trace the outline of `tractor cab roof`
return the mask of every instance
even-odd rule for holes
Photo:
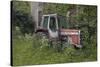
[[[68,22],[66,16],[59,15],[56,13],[52,14],[47,14],[43,15],[43,19],[45,16],[45,18],[52,17],[56,17],[54,18],[58,20],[57,21],[59,28],[66,28],[64,29],[68,28]],[[46,25],[45,27],[47,27]],[[45,22],[45,24],[46,24],[46,23]]]
[[[42,16],[56,16],[61,17],[65,17],[67,16],[60,15],[56,13],[52,14],[45,14]]]
[[[57,16],[56,12],[55,14],[46,14],[42,16]]]

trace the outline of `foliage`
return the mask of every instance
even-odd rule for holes
[[[30,14],[30,6],[28,2],[22,2],[16,1],[12,1],[12,19],[13,17],[12,22],[12,26],[15,30],[16,26],[18,26],[23,34],[24,35],[26,33],[32,33],[34,30],[34,24],[32,20],[32,18]]]
[[[42,6],[45,7],[43,9],[43,13],[46,14],[56,13],[63,16],[66,16],[66,12],[70,9],[72,9],[72,5],[73,6],[75,5],[64,4],[52,3],[46,3]]]
[[[96,45],[95,47],[92,43],[91,45],[86,44],[86,41],[85,44],[87,45],[84,49],[76,50],[72,47],[69,47],[65,48],[63,52],[56,52],[56,50],[52,48],[49,48],[47,45],[47,43],[42,43],[42,41],[41,40],[37,38],[36,34],[32,35],[34,36],[28,35],[26,37],[22,37],[22,35],[20,39],[18,38],[14,38],[13,41],[13,64],[14,66],[19,65],[31,65],[44,64],[48,64],[61,63],[65,63],[78,62],[82,62],[95,61],[97,60]]]

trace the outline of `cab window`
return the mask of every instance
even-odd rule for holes
[[[50,17],[50,22],[49,26],[52,31],[56,31],[56,18],[54,17]]]
[[[68,26],[68,22],[66,22],[66,17],[59,16],[58,18],[58,22],[59,26],[58,24],[59,28],[64,28],[65,30]]]
[[[43,22],[43,28],[47,28],[48,22],[48,18],[50,17],[46,16],[45,15]]]

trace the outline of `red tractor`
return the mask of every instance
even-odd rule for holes
[[[65,46],[67,46],[67,44],[73,45],[74,47],[78,48],[82,48],[82,45],[80,43],[80,30],[73,29],[69,29],[67,28],[68,24],[66,21],[66,17],[59,16],[56,14],[47,14],[49,15],[44,15],[42,16],[42,20],[40,25],[36,31],[36,33],[42,36],[43,37],[47,38],[49,41],[51,45],[55,40],[57,43],[59,43],[59,44],[55,44],[59,46],[60,45],[62,48],[63,46],[64,48],[63,43],[67,43]],[[54,43],[53,45],[55,45]]]

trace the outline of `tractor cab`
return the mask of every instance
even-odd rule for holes
[[[50,37],[54,37],[54,38],[58,37],[59,29],[67,29],[68,23],[66,22],[66,18],[62,16],[58,16],[57,14],[50,14],[46,15],[43,15],[42,18],[41,27],[46,30],[48,30]]]
[[[73,46],[81,47],[83,46],[80,46],[80,30],[73,29],[69,29],[68,26],[69,26],[67,21],[66,18],[66,17],[61,16],[57,16],[57,14],[49,14],[47,15],[43,15],[42,18],[41,24],[37,31],[37,32],[41,32],[45,33],[48,37],[50,39],[54,39],[52,38],[58,39],[62,41],[65,41],[69,43],[75,45]]]
[[[57,15],[55,14],[51,14],[49,15],[43,15],[41,25],[42,28],[48,30],[49,36],[54,38],[58,37],[58,24]]]

